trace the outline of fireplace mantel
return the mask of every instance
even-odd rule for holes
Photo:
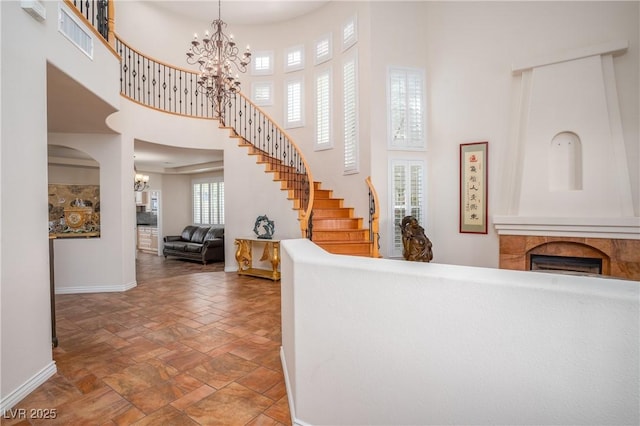
[[[578,217],[534,217],[512,216],[493,216],[493,224],[499,235],[557,236],[597,238],[622,239],[640,239],[640,217],[602,218]]]

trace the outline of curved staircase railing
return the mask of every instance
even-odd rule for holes
[[[274,122],[269,116],[242,93],[236,93],[223,108],[223,117],[221,121],[221,126],[232,130],[235,136],[241,138],[243,144],[249,144],[253,154],[262,156],[259,162],[265,163],[268,171],[274,173],[274,180],[282,182],[280,187],[289,191],[289,198],[293,200],[298,211],[301,231],[304,238],[312,238],[310,222],[313,207],[314,191],[313,177],[309,166],[301,150],[283,129]]]
[[[262,156],[258,161],[266,165],[268,172],[274,173],[274,180],[281,182],[281,189],[287,190],[297,210],[303,237],[311,238],[310,220],[314,196],[313,178],[308,164],[301,151],[284,130],[277,125],[268,115],[241,93],[237,93],[223,108],[223,117],[220,121],[220,126],[233,131],[232,137],[241,138],[240,145],[249,147],[253,150],[252,154]],[[136,103],[168,113],[198,118],[215,119],[215,110],[211,101],[197,91],[198,73],[176,67],[148,57],[129,46],[117,36],[114,47],[121,58],[121,95]]]

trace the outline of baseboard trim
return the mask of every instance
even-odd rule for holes
[[[288,371],[284,351],[282,345],[280,348],[280,357],[283,370],[288,401],[292,424],[292,425],[297,426],[311,426],[311,424],[296,418],[295,407],[293,399],[293,395],[291,389]]]
[[[49,363],[49,364],[12,392],[8,395],[0,400],[0,413],[4,413],[13,407],[51,377],[57,373],[57,368],[54,360]]]
[[[109,286],[110,285],[93,286],[87,287],[81,286],[56,288],[55,294],[69,294],[92,293],[117,292],[124,292],[136,287],[138,282],[134,280],[133,282],[127,283],[120,285],[115,285]]]

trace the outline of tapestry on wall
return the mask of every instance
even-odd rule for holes
[[[99,236],[100,228],[100,193],[98,185],[82,185],[48,184],[49,233],[58,236]]]

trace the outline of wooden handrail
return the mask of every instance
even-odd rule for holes
[[[370,235],[371,241],[370,256],[374,258],[380,257],[379,250],[379,202],[377,192],[369,175],[365,180],[369,188],[370,202],[369,212],[370,216]]]

